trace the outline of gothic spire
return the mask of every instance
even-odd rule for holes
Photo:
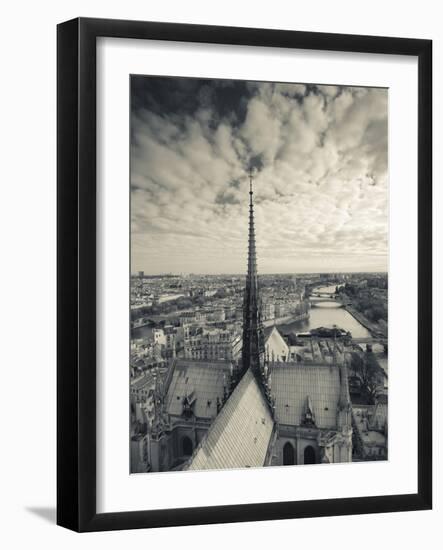
[[[248,240],[248,260],[247,273],[244,296],[243,313],[243,338],[242,361],[242,369],[244,373],[249,367],[253,371],[255,375],[261,378],[261,370],[263,366],[264,352],[264,344],[263,329],[261,321],[261,309],[257,271],[254,217],[253,192],[252,184],[253,176],[251,171],[249,174],[250,185],[249,194],[249,217]]]

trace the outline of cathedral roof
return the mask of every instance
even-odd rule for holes
[[[308,397],[315,419],[316,426],[320,428],[337,429],[337,409],[340,397],[340,368],[333,365],[311,365],[292,363],[285,364],[280,362],[271,368],[272,384],[271,393],[275,398],[275,406],[276,418],[280,424],[298,426],[302,424]]]
[[[229,383],[230,363],[221,361],[217,362],[190,361],[183,359],[178,359],[176,363],[168,388],[165,401],[167,412],[172,415],[180,416],[183,411],[183,399],[192,397],[193,411],[196,417],[203,418],[214,418],[217,414],[217,397],[222,400],[224,391],[223,387]]]
[[[200,445],[196,450],[187,467],[190,470],[222,469],[264,466],[274,431],[274,423],[268,405],[255,377],[249,368],[225,404]]]
[[[277,325],[271,325],[267,327],[264,327],[263,330],[264,338],[265,342],[274,334],[278,337],[280,338],[286,343]]]
[[[269,338],[274,329],[278,330],[276,326],[275,325],[271,325],[267,327],[264,327],[263,329],[263,333],[265,341]]]

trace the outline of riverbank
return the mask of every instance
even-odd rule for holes
[[[354,306],[348,304],[343,306],[351,315],[373,335],[377,335],[381,334],[386,337],[387,336],[386,332],[378,323],[374,323],[368,320],[362,313],[357,310]]]
[[[364,326],[349,312],[343,307],[339,307],[339,305],[334,303],[326,303],[322,306],[318,306],[310,310],[310,314],[308,318],[304,320],[286,324],[279,325],[279,329],[286,333],[308,332],[313,329],[321,327],[333,328],[334,326],[339,327],[346,331],[348,331],[356,338],[370,338],[372,333]]]

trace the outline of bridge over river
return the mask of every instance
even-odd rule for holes
[[[309,298],[311,304],[319,303],[322,302],[322,303],[329,302],[340,303],[340,300],[335,297],[335,295],[327,295],[311,294]]]
[[[343,301],[342,297],[339,295],[328,293],[312,292],[309,297],[310,302],[312,307],[316,307],[318,303],[319,304],[328,303],[336,303],[339,307],[343,307],[348,304]]]

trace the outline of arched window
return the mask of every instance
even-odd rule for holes
[[[191,440],[189,437],[185,436],[182,440],[182,448],[183,454],[184,456],[188,456],[192,455],[193,449],[193,445]]]
[[[304,452],[304,464],[315,464],[316,462],[316,458],[315,451],[313,447],[309,445],[310,446],[305,447]]]
[[[288,442],[284,445],[283,450],[283,465],[294,465],[295,463],[295,457],[294,448],[291,443]]]

